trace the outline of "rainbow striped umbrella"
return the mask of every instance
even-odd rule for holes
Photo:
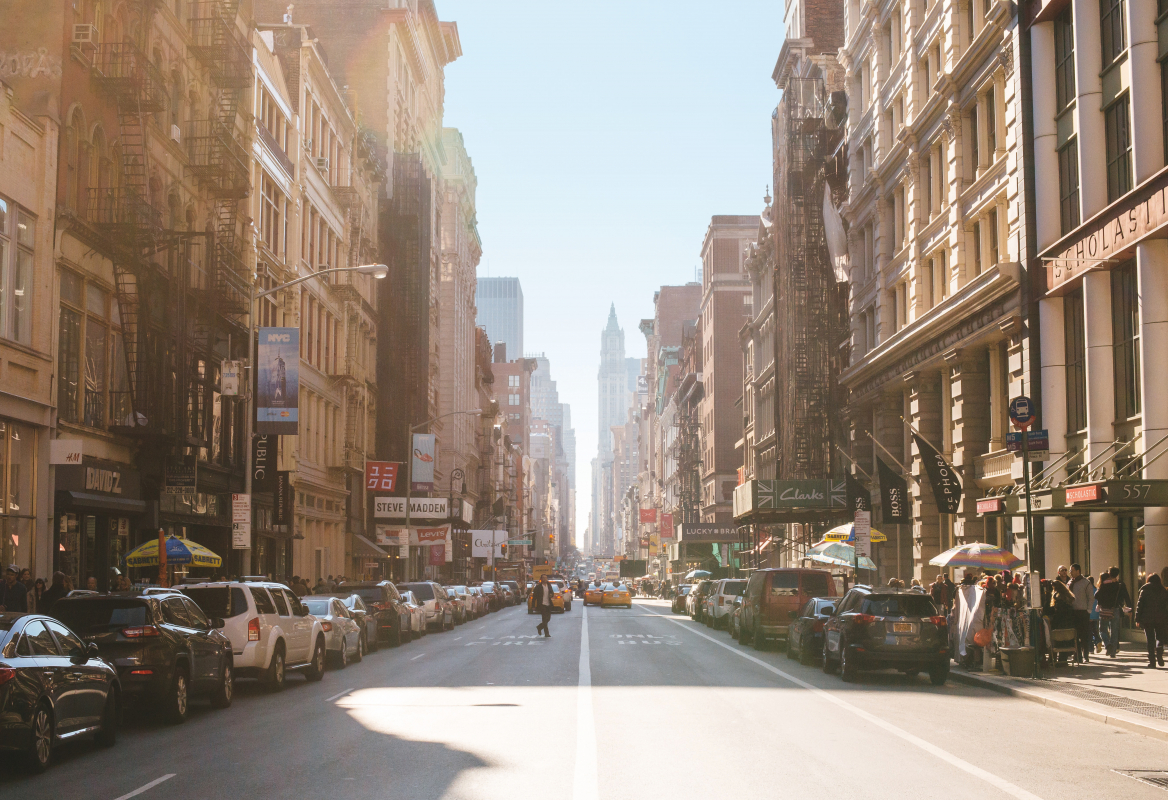
[[[822,563],[850,568],[856,566],[863,569],[875,570],[877,565],[867,556],[859,556],[857,564],[855,549],[853,545],[833,541],[823,540],[810,547],[804,556],[808,559]]]
[[[1027,563],[1012,552],[986,543],[974,542],[952,548],[931,559],[929,563],[936,566],[949,567],[976,568],[994,570],[1013,570]]]
[[[222,558],[207,548],[191,540],[171,536],[166,541],[166,560],[168,565],[183,564],[190,564],[194,566],[215,568],[222,565]],[[126,564],[130,567],[138,567],[157,566],[159,562],[158,553],[158,538],[153,538],[128,553],[126,557]]]

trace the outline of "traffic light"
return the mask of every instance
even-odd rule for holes
[[[549,543],[554,543],[555,539],[555,537],[554,533],[549,533],[548,535],[548,539]]]
[[[501,553],[505,558],[507,551],[507,545],[508,544],[505,543],[501,544]]]

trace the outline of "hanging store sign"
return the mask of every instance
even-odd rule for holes
[[[110,496],[116,498],[139,500],[141,496],[139,473],[115,462],[85,457],[81,464],[59,465],[56,469],[55,489],[60,490],[71,491]]]
[[[240,393],[240,388],[242,369],[242,362],[237,360],[222,362],[221,371],[221,392],[223,396],[238,396]]]
[[[663,512],[661,516],[661,524],[659,527],[660,533],[660,537],[665,538],[671,538],[675,535],[673,517],[673,513],[665,513]]]
[[[1083,486],[1071,487],[1067,487],[1065,497],[1067,505],[1072,505],[1078,503],[1102,501],[1106,499],[1106,489],[1102,486],[1097,484]]]
[[[293,516],[293,504],[294,498],[290,478],[290,473],[286,471],[277,471],[277,482],[274,500],[274,525],[291,525]]]
[[[252,493],[272,493],[276,491],[278,482],[276,469],[279,437],[274,435],[258,435],[253,437],[252,468]]]
[[[653,508],[646,509],[642,508],[639,513],[639,523],[657,523],[657,509]]]
[[[256,403],[256,418],[257,432],[264,434],[296,435],[298,431],[299,329],[295,328],[259,328],[258,363],[258,395]]]
[[[448,498],[410,498],[410,519],[444,519],[449,516],[448,505]],[[402,519],[406,518],[406,497],[375,497],[374,502],[374,518]]]
[[[396,491],[396,484],[401,464],[397,462],[381,461],[367,461],[365,467],[365,486],[368,491],[384,491],[391,492]]]
[[[423,492],[432,491],[434,487],[434,475],[436,440],[435,434],[413,434],[412,451],[412,457],[411,491],[419,491]]]
[[[471,540],[471,556],[478,558],[491,558],[492,542],[494,542],[495,555],[496,560],[503,558],[503,545],[513,543],[531,545],[531,540],[516,540],[510,543],[507,538],[507,532],[503,530],[471,530],[470,534]]]
[[[834,509],[845,510],[848,506],[845,480],[750,480],[734,489],[734,516],[739,517],[749,513],[795,509]]]
[[[979,499],[976,504],[976,512],[979,514],[997,513],[1003,510],[1004,502],[1002,498],[987,498]]]
[[[678,527],[679,542],[692,544],[697,543],[709,543],[736,542],[740,541],[740,536],[736,525],[723,523],[683,523]]]
[[[82,463],[83,456],[82,451],[82,439],[72,439],[59,438],[50,440],[50,465],[73,465]]]
[[[435,545],[443,544],[450,539],[450,526],[448,525],[433,527],[411,527],[409,530],[409,544],[414,546]]]

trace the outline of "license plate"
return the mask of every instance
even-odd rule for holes
[[[905,633],[912,634],[914,627],[912,623],[893,623],[892,627],[893,629],[893,633]]]

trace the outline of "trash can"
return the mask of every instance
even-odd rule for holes
[[[1007,675],[1019,677],[1032,677],[1034,673],[1034,649],[1029,647],[1001,649],[1003,669]]]

